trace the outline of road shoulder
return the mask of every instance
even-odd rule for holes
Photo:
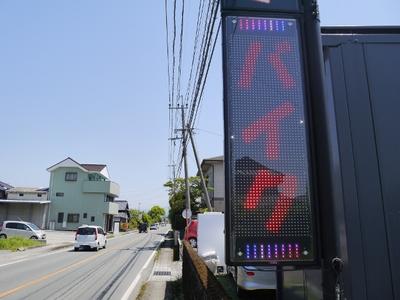
[[[173,261],[173,243],[172,230],[162,244],[158,252],[150,277],[142,286],[139,294],[137,298],[139,300],[143,300],[184,299],[179,297],[180,291],[180,286],[182,274],[182,261]]]

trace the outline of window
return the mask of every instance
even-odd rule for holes
[[[89,227],[82,227],[78,229],[77,234],[82,235],[95,235],[95,228]]]
[[[22,193],[20,193],[19,196],[22,197],[25,195]]]
[[[40,228],[34,224],[32,223],[28,223],[28,224],[32,229],[37,230],[41,230],[41,228]]]
[[[16,227],[18,227],[15,229],[27,231],[31,231],[31,230],[27,225],[20,223],[16,223]]]
[[[56,195],[56,197],[63,197],[64,195],[65,194],[61,192],[57,192]]]
[[[58,221],[56,222],[61,223],[62,223],[64,219],[64,213],[63,212],[59,212],[58,215]]]
[[[37,197],[42,197],[42,194],[37,194]]]
[[[95,222],[95,217],[93,216],[91,216],[91,222]]]
[[[67,222],[70,223],[79,223],[79,214],[68,214],[67,218]]]
[[[104,231],[100,228],[98,228],[98,234],[100,234],[104,235]]]
[[[13,229],[17,229],[17,223],[7,223],[6,226],[6,228]]]
[[[87,217],[87,213],[83,213],[83,218],[86,219]]]
[[[95,173],[91,173],[93,174],[88,174],[88,177],[89,181],[106,181],[106,177],[105,179],[102,175]]]
[[[106,197],[106,202],[114,202],[114,197],[112,197],[108,195]]]
[[[65,181],[77,181],[78,174],[76,173],[78,172],[66,172],[65,175]]]

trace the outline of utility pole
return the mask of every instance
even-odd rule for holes
[[[183,149],[182,151],[184,162],[185,183],[186,203],[186,209],[188,212],[191,208],[190,197],[190,193],[188,175],[187,154],[187,148],[186,131],[187,125],[186,127],[184,113],[185,108],[182,104],[181,108],[182,120],[182,139],[183,137],[182,144]],[[186,218],[187,225],[189,222],[189,218]]]
[[[205,181],[202,169],[198,158],[197,151],[195,145],[191,128],[188,128],[189,135],[191,142],[195,158],[198,169],[198,171],[200,175],[203,192],[204,193],[206,198],[205,201],[208,209],[211,213],[213,210],[210,200],[209,195]]]
[[[182,154],[184,162],[185,184],[185,196],[186,200],[185,205],[186,210],[191,210],[190,194],[189,179],[188,173],[187,156],[187,135],[186,137],[187,126],[185,123],[185,109],[188,108],[183,105],[183,100],[181,106],[178,102],[177,107],[171,107],[170,105],[170,109],[180,109],[181,111],[182,125]],[[189,222],[189,218],[186,219],[187,225]],[[179,138],[171,138],[171,140],[177,139]],[[182,95],[181,98],[182,100]]]

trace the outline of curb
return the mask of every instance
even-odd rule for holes
[[[67,243],[66,243],[58,245],[52,246],[48,246],[51,247],[47,250],[50,252],[50,251],[54,251],[69,247],[72,247],[73,245],[74,244],[69,242]]]
[[[164,241],[165,240],[165,236],[170,232],[168,231],[162,238],[155,249],[154,249],[152,253],[147,260],[140,270],[138,275],[132,283],[131,283],[126,291],[122,297],[121,300],[128,300],[130,297],[133,291],[141,279],[142,279],[140,274],[143,270],[147,268],[150,263],[154,258],[158,250]],[[150,274],[149,278],[146,279],[146,281],[150,278],[151,274]]]

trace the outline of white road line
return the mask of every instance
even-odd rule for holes
[[[156,248],[149,257],[145,264],[143,266],[138,273],[138,275],[133,281],[128,288],[122,297],[121,300],[128,300],[133,291],[140,280],[142,271],[147,268],[151,261],[154,257],[158,249],[163,241],[164,241],[165,237],[163,237],[159,242]]]
[[[44,257],[63,252],[69,251],[69,249],[67,248],[73,247],[73,244],[71,244],[60,250],[56,251],[52,251],[48,253],[40,254],[31,256],[17,260],[3,264],[0,265],[0,268],[11,265],[35,259]],[[135,233],[135,232],[131,233],[113,237],[112,240],[127,236],[128,236]]]

